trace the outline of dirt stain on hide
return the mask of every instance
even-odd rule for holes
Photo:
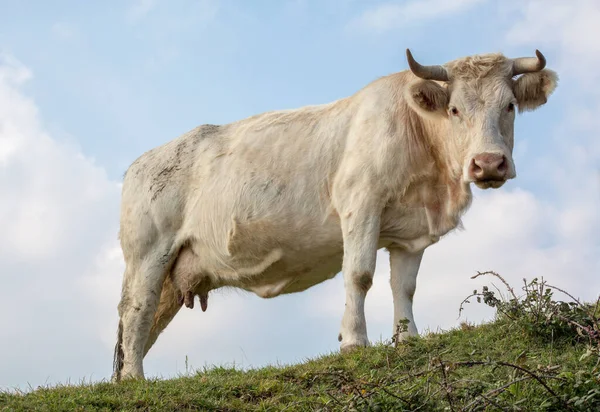
[[[221,126],[209,124],[205,124],[188,133],[185,137],[178,142],[170,157],[158,168],[158,172],[155,174],[149,187],[149,190],[152,194],[151,201],[155,201],[177,173],[184,168],[192,164],[193,153],[200,142],[205,139],[217,135],[220,130]]]

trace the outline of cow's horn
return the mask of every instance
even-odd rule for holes
[[[445,68],[440,65],[423,66],[416,61],[413,57],[409,49],[407,48],[406,53],[409,66],[412,73],[419,77],[423,79],[429,80],[448,81],[449,77],[447,72]]]
[[[513,59],[513,76],[521,74],[540,71],[544,68],[546,64],[546,60],[542,53],[536,49],[535,53],[537,57],[525,57],[517,58]]]

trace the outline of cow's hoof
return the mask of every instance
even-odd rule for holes
[[[369,345],[367,344],[354,343],[350,343],[348,344],[342,344],[340,348],[340,352],[343,354],[350,353],[361,348],[367,347]]]
[[[420,336],[416,332],[414,333],[404,332],[397,335],[396,334],[395,345],[393,346],[397,347],[406,341],[410,338]]]
[[[139,373],[132,372],[122,371],[119,377],[118,377],[114,373],[111,379],[112,383],[117,383],[127,381],[142,381],[146,380],[144,375],[145,374],[137,372]]]

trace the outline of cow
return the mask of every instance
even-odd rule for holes
[[[546,103],[559,82],[556,72],[545,69],[546,59],[537,49],[535,57],[507,58],[501,53],[466,56],[441,65],[420,65],[407,48],[408,69],[372,81],[353,95],[325,104],[267,112],[222,125],[202,125],[141,155],[128,169],[123,180],[119,236],[125,262],[112,379],[144,378],[143,358],[183,305],[192,308],[197,295],[203,311],[207,309],[209,292],[224,287],[239,288],[265,298],[303,291],[343,272],[345,305],[338,338],[341,353],[369,345],[364,309],[365,298],[372,284],[378,248],[389,250],[394,314],[392,332],[398,341],[418,334],[413,315],[413,296],[424,250],[461,224],[461,219],[472,200],[471,183],[482,189],[498,188],[517,175],[513,157],[515,112],[531,111]],[[395,327],[408,320],[407,331]]]

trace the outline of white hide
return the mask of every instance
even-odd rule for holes
[[[243,288],[265,298],[301,291],[343,272],[346,292],[346,304],[340,332],[342,351],[368,344],[363,302],[372,282],[377,249],[387,247],[391,252],[391,284],[394,300],[394,323],[406,317],[409,321],[408,336],[417,334],[412,311],[412,298],[423,250],[460,224],[460,217],[471,201],[470,183],[463,171],[473,156],[482,151],[501,151],[507,158],[513,171],[512,149],[514,113],[504,113],[504,105],[512,101],[530,108],[546,98],[552,90],[532,92],[533,73],[527,91],[513,91],[516,83],[505,73],[510,61],[496,54],[452,61],[447,67],[498,65],[499,71],[472,71],[446,83],[420,80],[408,70],[375,80],[352,96],[328,104],[264,113],[223,126],[204,125],[142,155],[130,166],[123,183],[120,239],[126,263],[119,313],[121,317],[116,354],[115,377],[143,377],[142,359],[184,302],[189,307],[197,294],[205,311],[209,292],[223,286]],[[460,107],[462,117],[448,115],[448,103]],[[546,70],[536,78],[556,80],[553,73]]]

